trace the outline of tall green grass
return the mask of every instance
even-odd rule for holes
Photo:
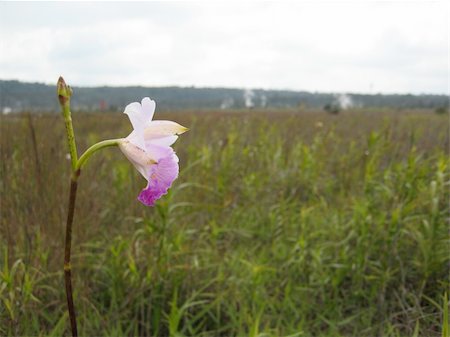
[[[174,146],[180,158],[181,173],[170,192],[153,208],[145,208],[135,198],[145,182],[117,149],[107,149],[96,155],[81,175],[74,225],[73,268],[75,299],[80,335],[121,336],[448,336],[449,240],[449,197],[448,118],[423,111],[398,112],[354,111],[332,116],[317,112],[262,111],[235,113],[214,112],[176,113],[156,116],[161,119],[173,119],[191,128]],[[38,117],[14,116],[1,118],[0,189],[1,194],[0,253],[0,335],[25,335],[58,336],[69,334],[63,282],[63,242],[70,164],[66,157],[64,126],[60,117],[45,115]],[[79,147],[84,149],[97,140],[126,136],[131,130],[125,115],[83,115],[75,117],[74,125]]]

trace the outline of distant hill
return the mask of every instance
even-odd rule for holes
[[[134,101],[138,101],[147,95],[156,100],[159,110],[204,109],[233,109],[257,107],[282,108],[300,106],[314,108],[322,108],[327,105],[338,105],[343,108],[356,107],[426,108],[437,108],[443,106],[448,106],[448,97],[444,95],[383,95],[316,93],[301,91],[273,90],[265,90],[257,89],[251,90],[219,88],[171,87],[143,87],[139,86],[127,87],[108,87],[74,87],[74,93],[72,107],[73,111],[122,111],[127,104]],[[59,111],[55,86],[38,83],[29,83],[12,80],[0,80],[0,112],[5,113],[27,111]]]

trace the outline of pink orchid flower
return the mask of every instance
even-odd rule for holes
[[[171,121],[160,120],[152,121],[156,105],[156,102],[145,96],[141,103],[135,102],[126,106],[124,113],[127,114],[133,127],[131,134],[119,143],[119,147],[124,154],[147,181],[147,185],[140,193],[137,199],[145,205],[154,206],[156,200],[157,200],[167,193],[173,182],[178,176],[179,168],[178,164],[179,160],[173,149],[170,147],[177,139],[179,134],[185,133],[188,129],[175,122]]]

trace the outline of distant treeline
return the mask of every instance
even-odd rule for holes
[[[105,87],[73,87],[75,94],[72,101],[72,109],[79,111],[122,111],[127,104],[147,96],[157,100],[158,110],[204,109],[226,109],[257,108],[265,107],[270,108],[322,108],[332,106],[337,106],[341,108],[362,107],[417,108],[435,108],[448,107],[448,97],[444,95],[376,94],[372,95],[364,94],[352,94],[314,93],[303,91],[247,89],[178,87],[144,87],[140,86],[120,87]],[[0,112],[5,113],[27,111],[50,111],[55,112],[59,110],[55,86],[38,83],[28,83],[11,80],[0,80]]]

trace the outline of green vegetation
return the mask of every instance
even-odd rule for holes
[[[191,129],[174,145],[180,158],[181,175],[170,192],[153,208],[145,208],[135,198],[146,183],[117,149],[106,149],[92,158],[81,176],[73,236],[73,280],[80,335],[98,336],[443,336],[448,333],[449,245],[449,141],[448,118],[430,111],[343,111],[337,116],[321,111],[253,111],[238,113],[187,113],[157,114],[157,118],[174,120]],[[0,118],[1,151],[0,190],[1,195],[0,254],[0,335],[25,335],[58,336],[69,334],[63,279],[63,246],[70,166],[62,117],[45,115],[40,117],[10,116]],[[73,116],[79,148],[84,149],[98,140],[126,136],[131,130],[126,116],[110,114]]]

